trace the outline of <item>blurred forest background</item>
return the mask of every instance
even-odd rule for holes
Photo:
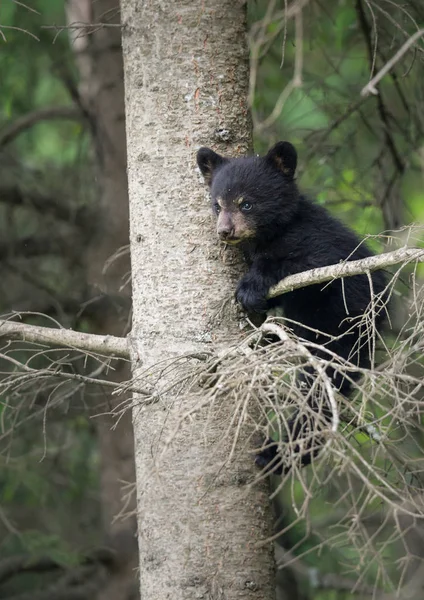
[[[118,0],[39,0],[34,4],[5,0],[0,4],[0,312],[5,318],[18,310],[26,323],[61,326],[89,332],[125,335],[131,322],[123,81]],[[248,14],[255,151],[262,152],[277,140],[289,140],[299,149],[299,185],[363,236],[394,229],[399,237],[420,244],[404,226],[424,221],[424,42],[421,36],[380,82],[378,95],[361,95],[362,88],[414,33],[424,27],[423,0],[297,0],[293,4],[279,0],[248,0]],[[138,597],[132,569],[137,565],[134,512],[133,439],[128,412],[118,422],[111,414],[125,400],[104,386],[91,387],[82,381],[23,377],[19,386],[8,387],[8,375],[12,367],[10,361],[0,361],[0,557],[0,598],[68,599],[75,598],[127,599]],[[424,531],[416,522],[408,525],[412,535],[403,542],[403,554],[382,543],[378,559],[365,564],[360,579],[354,569],[368,559],[354,536],[344,535],[325,548],[300,519],[278,542],[295,561],[281,575],[294,600],[338,600],[372,596],[375,583],[382,589],[402,576],[402,559],[424,559]],[[100,378],[108,368],[94,358],[63,351],[35,352],[33,346],[2,343],[1,352],[38,370],[53,363],[72,374],[87,373]],[[317,532],[332,530],[340,506],[325,496],[315,498],[312,513]],[[278,499],[282,523],[296,521],[282,490]],[[123,361],[106,375],[118,382],[130,378],[129,366]],[[296,18],[285,18],[294,5],[303,7]],[[384,250],[384,241],[369,240],[377,250]],[[383,519],[377,526],[370,515],[369,527],[377,533]],[[402,323],[401,305],[394,317]]]

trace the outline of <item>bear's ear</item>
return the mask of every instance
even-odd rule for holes
[[[197,163],[203,175],[205,180],[210,187],[214,173],[214,172],[228,160],[207,147],[203,147],[198,150],[197,155]]]
[[[283,142],[279,142],[272,148],[269,151],[265,158],[266,161],[270,163],[290,179],[293,179],[297,164],[297,153],[293,145],[285,141]]]

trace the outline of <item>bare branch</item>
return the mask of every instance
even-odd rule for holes
[[[63,26],[54,24],[55,25],[47,25],[41,26],[41,29],[49,29],[57,31],[52,42],[54,43],[61,32],[68,30],[77,32],[74,38],[75,39],[86,36],[91,35],[102,29],[106,28],[117,27],[124,29],[124,25],[120,23],[94,23],[76,22],[71,24]]]
[[[282,342],[291,343],[295,351],[301,356],[305,357],[309,364],[313,366],[317,373],[323,385],[331,411],[332,416],[331,421],[331,430],[332,434],[336,434],[340,423],[339,413],[335,396],[335,392],[329,377],[319,359],[316,358],[305,345],[291,340],[285,329],[280,324],[269,322],[267,319],[260,329],[263,333],[270,333],[277,336]],[[322,450],[322,454],[328,447],[332,441],[329,436]]]
[[[17,119],[11,124],[0,130],[0,148],[6,145],[24,131],[32,127],[41,121],[60,119],[83,120],[84,116],[80,110],[72,106],[63,106],[61,107],[52,107],[40,109],[28,113]]]
[[[58,329],[35,326],[10,321],[0,320],[0,337],[4,337],[51,345],[55,345],[93,352],[105,355],[111,355],[121,358],[130,359],[130,352],[126,338],[81,333],[65,329]],[[272,298],[302,287],[327,282],[334,279],[364,274],[396,264],[411,262],[424,262],[424,249],[404,247],[391,252],[362,259],[318,268],[288,276],[270,290],[268,297]]]
[[[293,91],[298,88],[302,87],[303,52],[303,26],[302,11],[300,8],[295,14],[295,29],[296,45],[294,71],[292,79],[287,84],[281,92],[272,112],[262,123],[256,123],[256,130],[261,131],[272,125],[280,116],[284,108],[285,103]]]
[[[398,264],[416,261],[419,262],[424,262],[424,249],[412,248],[408,248],[404,247],[391,252],[373,256],[364,259],[356,260],[314,269],[288,276],[273,287],[272,286],[267,298],[272,298],[297,289],[311,285],[328,282],[334,279],[364,274]]]
[[[83,385],[100,385],[107,388],[112,388],[115,392],[120,392],[123,388],[122,384],[113,381],[101,379],[91,376],[86,376],[76,373],[70,373],[65,371],[52,368],[42,369],[29,367],[28,365],[16,360],[10,356],[6,355],[0,353],[0,358],[18,368],[20,372],[24,372],[33,376],[32,379],[36,378],[40,379],[45,377],[49,378],[56,377],[70,381],[75,381]],[[0,385],[0,389],[3,391],[9,390],[17,381],[21,382],[25,380],[29,381],[30,377],[17,376],[12,376],[12,382],[7,377]],[[150,395],[147,391],[140,389],[129,387],[125,387],[126,391],[139,393],[145,395]],[[98,368],[94,374],[100,372]],[[101,370],[103,370],[104,365],[101,365]]]
[[[404,43],[402,47],[398,51],[384,66],[369,82],[361,91],[361,95],[364,96],[371,94],[377,95],[378,93],[376,86],[380,81],[404,55],[410,47],[414,45],[417,40],[424,35],[424,29],[420,29]]]
[[[66,347],[129,360],[130,356],[129,347],[126,338],[83,333],[65,329],[57,329],[31,325],[10,321],[0,320],[0,338],[4,337],[11,340],[19,340],[45,344],[52,346]]]
[[[102,22],[96,23],[87,23],[81,22],[80,24],[76,23],[68,25],[42,25],[40,29],[52,29],[61,31],[66,30],[76,30],[92,28],[99,28],[116,27],[125,28],[121,23],[106,23]]]
[[[36,35],[29,31],[25,29],[19,27],[1,24],[0,25],[0,35],[5,43],[6,42],[7,42],[5,35],[2,30],[4,29],[18,31],[28,35],[33,38],[37,41],[39,42],[40,40]]]
[[[14,3],[20,6],[21,6],[29,11],[38,15],[42,14],[40,12],[18,0],[13,0]]]
[[[280,114],[283,109],[286,100],[294,89],[301,86],[302,82],[303,52],[303,25],[301,11],[309,2],[309,0],[296,0],[288,7],[286,1],[284,10],[275,12],[274,11],[275,2],[269,2],[265,17],[260,21],[252,26],[251,31],[251,39],[250,43],[251,51],[251,65],[248,101],[253,113],[254,126],[261,130],[273,123]],[[294,73],[293,77],[283,90],[270,116],[262,123],[257,124],[256,119],[253,102],[255,93],[259,60],[267,51],[272,42],[280,32],[284,30],[284,37],[282,53],[282,64],[284,61],[284,57],[287,23],[292,18],[296,18],[296,52]],[[279,26],[269,32],[267,30],[271,20]]]

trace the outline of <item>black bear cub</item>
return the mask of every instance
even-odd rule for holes
[[[217,234],[225,243],[241,245],[249,269],[237,286],[236,297],[246,311],[263,313],[272,308],[281,307],[288,324],[296,335],[323,348],[309,351],[328,360],[330,356],[324,348],[359,367],[368,367],[376,331],[380,331],[384,323],[386,311],[382,304],[386,299],[381,298],[371,316],[374,322],[364,324],[362,317],[370,304],[372,294],[383,296],[387,280],[382,270],[372,273],[372,287],[366,275],[338,279],[330,283],[313,285],[267,300],[269,288],[289,275],[343,261],[365,258],[372,254],[353,232],[329,214],[325,208],[314,203],[299,193],[294,177],[297,164],[297,152],[289,142],[279,142],[263,157],[256,156],[233,159],[223,157],[208,148],[201,148],[197,155],[197,163],[210,188],[213,210],[217,217]],[[352,383],[360,375],[351,370],[347,378],[335,369],[328,368],[327,373],[338,391],[346,395],[351,391]],[[288,471],[290,466],[277,465],[277,445],[272,443],[256,458],[260,467],[274,465],[273,472]],[[291,439],[298,439],[307,429],[307,425],[298,414],[289,421]],[[304,451],[300,459],[302,464],[309,464],[318,450]],[[303,389],[312,387],[313,372],[302,375]]]

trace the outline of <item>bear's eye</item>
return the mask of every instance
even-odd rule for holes
[[[217,203],[213,203],[215,204],[213,206],[216,213],[219,214],[221,210],[221,206]]]
[[[249,201],[244,201],[240,206],[240,210],[244,212],[246,212],[250,211],[253,207],[252,203],[248,202]]]

